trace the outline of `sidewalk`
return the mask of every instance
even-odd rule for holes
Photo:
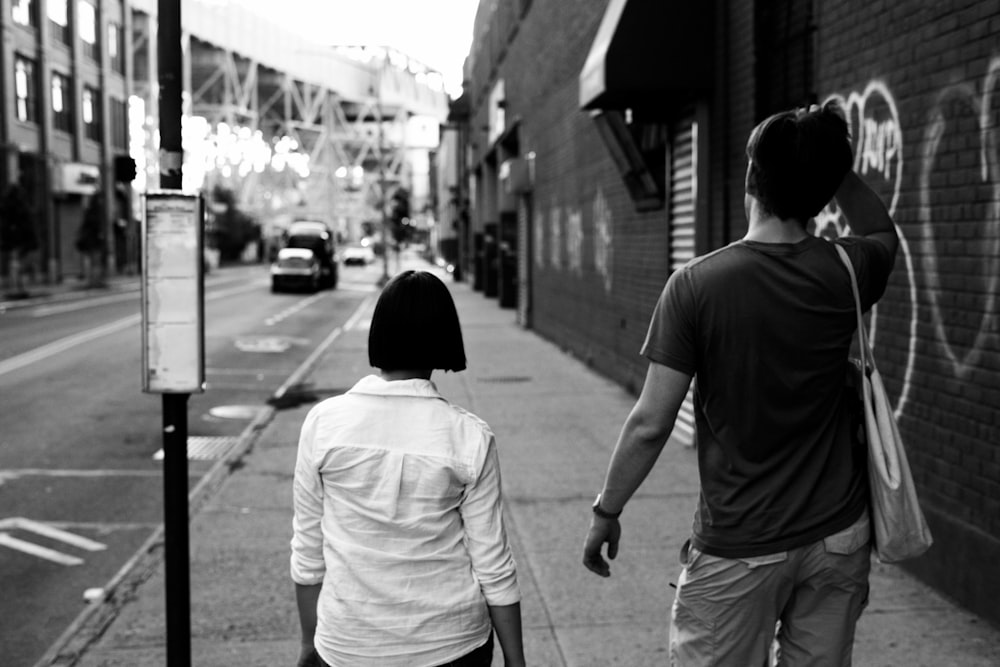
[[[669,442],[655,470],[625,511],[621,551],[608,580],[592,575],[581,564],[581,545],[590,520],[590,504],[599,488],[617,433],[635,399],[540,337],[516,326],[514,312],[445,277],[456,299],[465,338],[470,368],[460,374],[435,373],[434,380],[444,395],[490,422],[497,436],[508,506],[507,517],[519,568],[528,664],[540,667],[660,666],[668,664],[666,631],[674,582],[679,572],[676,555],[689,530],[698,492],[694,450]],[[214,491],[195,512],[191,524],[191,622],[193,662],[200,667],[231,665],[291,666],[297,657],[299,629],[288,565],[291,524],[291,483],[298,429],[311,404],[276,411],[267,423],[248,430],[241,460],[222,468]],[[853,661],[859,666],[994,667],[1000,664],[1000,631],[960,609],[900,569],[874,563],[870,605],[859,626]],[[101,633],[107,614],[96,614],[66,643],[63,655],[51,664],[99,667],[165,664],[165,614],[162,545],[154,545],[110,596],[123,606]],[[346,328],[320,358],[306,379],[320,397],[342,392],[367,372],[366,329],[375,300],[366,300],[353,328]]]

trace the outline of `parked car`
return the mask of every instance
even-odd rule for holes
[[[285,248],[295,248],[312,250],[319,264],[321,273],[320,280],[320,287],[334,289],[337,285],[339,276],[338,263],[334,233],[325,223],[312,221],[298,221],[291,224],[288,229]]]
[[[279,250],[276,259],[271,266],[271,291],[275,293],[289,289],[304,289],[314,292],[320,290],[322,272],[320,262],[312,250],[305,248],[291,248],[287,247]]]
[[[344,265],[360,265],[365,266],[376,261],[376,257],[374,252],[370,245],[366,245],[362,243],[350,245],[343,250],[341,254],[341,260]]]

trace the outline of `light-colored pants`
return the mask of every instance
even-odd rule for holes
[[[848,667],[851,663],[855,625],[868,601],[870,561],[870,524],[867,511],[852,526],[815,543],[788,551],[745,559],[727,559],[705,554],[686,542],[681,554],[682,570],[671,615],[670,640],[671,665],[677,667],[764,667],[769,664],[769,655],[778,622],[779,666]]]

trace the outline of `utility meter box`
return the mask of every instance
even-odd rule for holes
[[[142,313],[143,391],[149,393],[200,393],[204,391],[205,376],[204,369],[204,200],[201,194],[170,190],[148,192],[144,197],[142,215]]]

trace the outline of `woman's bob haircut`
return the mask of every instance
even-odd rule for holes
[[[466,359],[461,329],[455,305],[449,290],[441,280],[429,272],[408,270],[399,274],[386,284],[376,304],[369,332],[368,349],[370,365],[383,371],[412,370],[440,370],[457,372],[466,369]]]

